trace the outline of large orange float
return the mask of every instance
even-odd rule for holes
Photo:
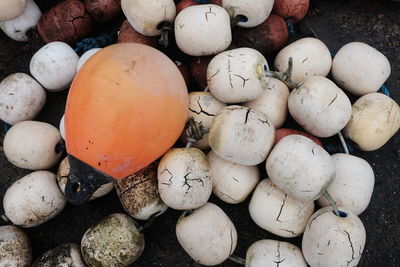
[[[188,92],[183,78],[177,67],[167,56],[155,49],[145,45],[130,43],[123,43],[106,47],[98,52],[88,60],[80,70],[72,83],[67,100],[65,120],[66,140],[67,151],[70,159],[71,170],[66,189],[66,197],[72,202],[78,204],[83,202],[101,185],[113,179],[121,179],[145,167],[162,155],[174,144],[180,135],[185,125],[188,107]]]

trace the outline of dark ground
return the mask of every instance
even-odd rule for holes
[[[327,44],[331,52],[335,52],[344,44],[353,41],[361,41],[370,44],[385,54],[391,62],[392,73],[386,84],[391,90],[391,95],[399,104],[400,100],[400,3],[385,1],[359,0],[355,1],[328,1],[314,0],[312,16],[307,19],[319,38]],[[366,153],[358,151],[352,153],[365,159],[372,165],[376,176],[375,190],[369,207],[360,217],[367,231],[367,242],[359,266],[400,266],[400,134],[398,133],[386,145],[377,151]],[[32,242],[35,258],[59,244],[69,242],[80,243],[80,239],[87,228],[108,214],[124,211],[114,192],[102,198],[78,207],[68,204],[62,213],[54,219],[38,227],[26,230]],[[199,266],[180,247],[175,236],[175,223],[181,212],[170,210],[157,220],[149,231],[145,233],[146,245],[144,252],[138,261],[131,266]],[[256,226],[252,221],[247,210],[248,202],[236,206],[225,204],[213,197],[210,201],[220,205],[233,221],[238,231],[239,239],[235,254],[244,257],[247,248],[255,241],[266,238],[277,238]],[[25,44],[12,41],[0,32],[0,80],[6,76],[15,72],[27,72],[31,53]],[[37,120],[53,123],[57,127],[63,112],[67,90],[59,93],[49,93],[47,103]],[[7,161],[3,154],[0,154],[0,198],[2,199],[7,188],[12,182],[30,172],[15,167]],[[38,4],[45,10],[54,0],[37,0]],[[301,238],[287,240],[300,246]],[[235,266],[230,262],[226,262],[220,266]],[[0,213],[4,213],[1,206]]]

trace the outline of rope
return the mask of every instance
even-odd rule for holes
[[[346,142],[345,139],[340,131],[339,131],[338,135],[343,149],[346,154],[350,154],[350,151],[349,150]]]
[[[75,44],[74,48],[75,52],[81,55],[82,54],[91,49],[96,48],[100,48],[105,47],[112,44],[115,40],[114,41],[115,37],[114,34],[101,34],[101,35],[94,37],[85,38]]]
[[[342,153],[346,153],[346,152],[343,147],[341,142],[337,143],[337,142],[333,143],[329,143],[324,145],[324,149],[330,154]],[[346,138],[346,142],[349,153],[352,153],[355,149],[354,143],[347,139]]]
[[[1,218],[0,222],[0,225],[14,225],[9,219],[6,215],[2,214],[1,216],[0,214],[0,220]]]
[[[384,85],[382,85],[379,90],[378,92],[390,97],[390,90]]]
[[[202,139],[203,136],[207,133],[208,133],[209,129],[205,129],[203,125],[201,123],[197,122],[191,117],[188,121],[185,128],[186,130],[185,129],[187,143],[187,147],[189,147],[194,143]]]
[[[231,255],[228,259],[235,263],[240,265],[244,265],[246,264],[246,260],[240,257],[233,255]]]
[[[325,191],[322,195],[323,195],[325,199],[329,202],[329,204],[332,208],[334,213],[335,213],[336,216],[341,217],[340,213],[337,206],[336,202],[333,198],[328,192],[329,191]]]
[[[10,125],[5,122],[3,122],[3,134],[6,134],[8,131],[12,126],[13,125]]]
[[[295,31],[294,24],[288,21],[286,21],[287,26],[289,34],[292,35],[296,34],[295,33]]]
[[[196,3],[201,4],[209,4],[210,2],[210,0],[195,0]]]

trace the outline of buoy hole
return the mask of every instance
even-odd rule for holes
[[[187,217],[191,215],[194,211],[193,208],[192,210],[188,210],[185,212],[184,213],[183,217]]]
[[[74,182],[71,186],[72,191],[75,193],[79,193],[81,189],[81,186],[79,182]]]
[[[244,23],[248,21],[248,17],[244,15],[237,15],[236,17],[237,21],[240,21],[238,22]]]
[[[55,147],[55,153],[58,154],[64,150],[65,150],[65,146],[61,143],[57,143]]]

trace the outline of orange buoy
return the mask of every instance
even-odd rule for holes
[[[71,162],[71,172],[66,190],[67,198],[72,202],[81,203],[99,186],[111,178],[121,179],[145,167],[165,153],[176,141],[180,135],[185,125],[188,107],[188,94],[184,79],[176,66],[169,58],[159,51],[146,45],[134,43],[120,43],[102,49],[89,59],[80,70],[72,83],[67,100],[65,118],[66,146]],[[99,175],[103,177],[96,180]]]

